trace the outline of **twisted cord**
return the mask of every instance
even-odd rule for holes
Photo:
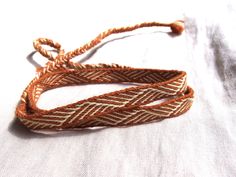
[[[183,21],[178,20],[172,23],[167,23],[151,22],[147,22],[139,24],[132,26],[117,28],[108,29],[108,30],[101,33],[94,39],[79,48],[76,49],[67,53],[59,58],[65,61],[63,62],[67,62],[71,59],[75,57],[84,53],[97,45],[105,38],[112,34],[122,33],[125,32],[132,31],[139,28],[148,27],[160,26],[165,27],[170,27],[173,33],[177,34],[181,34],[184,29]],[[56,49],[59,54],[61,50],[61,48],[60,44],[49,39],[45,38],[40,38],[36,40],[35,40],[33,44],[35,49],[44,56],[50,60],[54,60],[57,58],[52,56],[51,52],[48,51],[44,49],[41,45],[48,45]]]

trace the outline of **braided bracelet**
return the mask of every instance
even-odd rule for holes
[[[173,33],[180,34],[184,29],[183,21],[177,21],[173,23],[160,23],[154,22],[148,23],[144,23],[129,27],[116,28],[110,29],[100,34],[92,41],[73,51],[66,53],[61,48],[60,44],[45,38],[40,38],[34,41],[33,45],[35,49],[49,60],[44,67],[38,69],[36,76],[29,84],[22,94],[21,99],[16,109],[16,116],[25,126],[34,131],[55,131],[81,128],[98,127],[106,127],[127,126],[156,121],[162,119],[175,117],[180,115],[187,111],[191,106],[193,101],[193,91],[186,83],[186,72],[183,71],[135,68],[117,65],[99,64],[95,65],[76,63],[69,60],[84,53],[102,41],[106,37],[112,34],[130,31],[140,28],[145,27],[159,26],[170,27]],[[140,83],[139,85],[121,90],[96,96],[50,110],[44,110],[37,107],[37,102],[41,94],[48,90],[60,87],[85,84],[110,83],[128,83]],[[51,52],[44,49],[41,45],[47,45],[56,49],[58,54],[55,58]],[[153,105],[147,105],[160,99],[161,103]]]

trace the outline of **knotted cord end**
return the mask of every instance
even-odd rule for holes
[[[184,22],[180,20],[176,21],[170,24],[170,27],[173,33],[177,34],[181,34],[184,30]]]

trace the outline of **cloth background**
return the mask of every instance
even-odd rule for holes
[[[172,176],[183,177],[236,177],[236,39],[236,5],[235,1],[173,1],[127,1],[123,0],[115,1],[91,1],[45,1],[10,0],[0,2],[0,52],[1,62],[0,77],[1,81],[0,104],[0,177],[79,177],[168,177]],[[192,108],[185,114],[173,119],[164,120],[159,122],[125,128],[111,128],[70,132],[65,132],[53,135],[45,135],[32,133],[15,120],[14,112],[18,101],[23,90],[35,75],[35,66],[44,64],[47,60],[38,54],[30,55],[33,50],[32,41],[39,37],[48,37],[61,43],[66,51],[74,49],[89,41],[101,32],[109,28],[130,25],[147,21],[171,22],[178,19],[185,19],[186,30],[181,36],[175,37],[169,34],[168,29],[156,28],[147,28],[128,33],[111,36],[93,50],[75,59],[77,61],[89,59],[84,63],[116,63],[129,66],[165,69],[177,69],[186,71],[188,75],[188,83],[195,89],[195,99]],[[73,102],[80,99],[129,86],[111,85],[67,87],[46,92],[39,101],[39,107],[47,109]]]

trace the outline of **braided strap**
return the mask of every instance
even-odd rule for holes
[[[133,30],[137,28],[149,26],[167,26],[171,27],[172,31],[176,33],[181,33],[184,26],[178,25],[179,21],[171,24],[153,23],[145,23],[131,27],[115,29],[115,28],[102,33],[94,40],[80,48],[66,54],[61,50],[59,44],[47,39],[39,38],[34,44],[37,51],[52,61],[48,62],[45,67],[39,70],[36,77],[31,82],[22,94],[21,100],[16,109],[16,115],[25,126],[34,131],[42,130],[55,130],[53,131],[72,129],[94,127],[101,127],[127,126],[145,123],[167,118],[175,117],[180,115],[187,111],[191,106],[193,101],[193,90],[186,84],[186,74],[184,71],[170,70],[146,69],[132,68],[115,64],[111,65],[103,64],[93,65],[83,64],[79,64],[68,61],[73,57],[81,54],[98,44],[102,39],[111,34],[121,32]],[[140,85],[82,100],[75,103],[49,110],[43,110],[38,108],[36,104],[41,94],[46,91],[51,89],[66,86],[86,84],[109,83],[138,83]],[[41,47],[41,44],[48,45],[57,49],[59,54],[57,57],[53,57],[50,53]],[[165,100],[158,104],[150,105],[151,103],[159,100]]]

